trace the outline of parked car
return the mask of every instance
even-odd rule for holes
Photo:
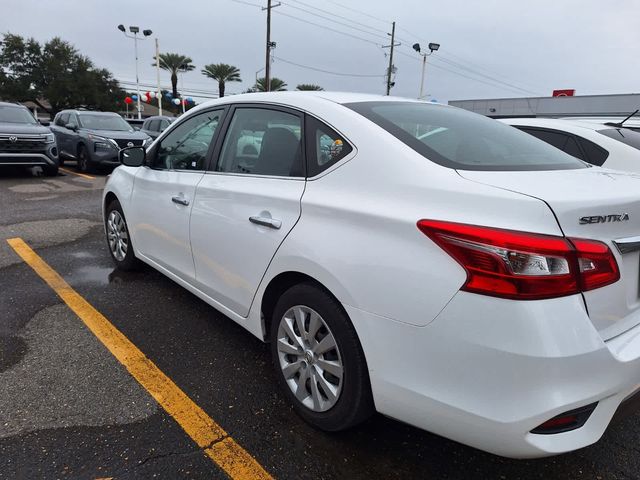
[[[374,411],[489,452],[512,457],[538,457],[578,449],[597,441],[621,406],[640,399],[640,306],[639,293],[640,177],[593,167],[500,122],[457,108],[389,97],[325,92],[274,92],[227,97],[198,106],[177,120],[148,148],[125,148],[119,153],[123,165],[108,178],[102,199],[108,250],[118,268],[131,269],[143,260],[269,344],[278,382],[300,416],[319,429],[336,432],[361,422]],[[237,147],[260,134],[257,156]],[[187,321],[168,317],[160,321]]]
[[[141,130],[142,127],[145,121],[146,120],[135,118],[126,118],[125,120],[133,129],[137,131]]]
[[[119,165],[118,154],[120,149],[129,146],[147,146],[153,141],[148,135],[134,130],[122,117],[115,113],[80,110],[64,110],[57,114],[50,128],[56,137],[62,161],[69,159],[75,160],[78,170],[85,172],[91,171],[98,167],[114,167]]]
[[[27,108],[19,104],[0,102],[0,166],[14,165],[27,167],[40,166],[46,176],[57,176],[59,167],[58,152],[55,137],[47,127],[41,125]]]
[[[145,119],[140,129],[144,133],[151,137],[153,139],[157,138],[175,119],[174,117],[164,116],[152,116]]]
[[[619,170],[635,172],[640,172],[640,132],[623,127],[614,127],[592,122],[582,122],[573,120],[542,118],[510,118],[500,120],[544,141],[575,157],[594,165]]]
[[[636,110],[629,115],[615,117],[591,116],[569,117],[561,117],[564,119],[583,122],[594,123],[602,125],[628,128],[629,129],[640,132],[640,118],[638,115],[640,111]]]

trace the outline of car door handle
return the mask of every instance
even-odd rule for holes
[[[249,221],[255,224],[275,229],[280,229],[282,224],[283,223],[279,220],[266,217],[256,216],[249,217]]]
[[[182,196],[173,196],[172,198],[172,202],[173,202],[180,205],[187,206],[189,205],[189,200]]]

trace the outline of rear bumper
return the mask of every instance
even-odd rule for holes
[[[570,451],[592,444],[600,438],[623,402],[640,388],[640,326],[605,343],[588,318],[581,296],[538,301],[518,302],[459,292],[434,321],[424,327],[417,327],[385,318],[345,305],[361,340],[368,364],[376,408],[383,414],[474,447],[500,455],[517,458],[541,457]],[[595,402],[597,406],[585,424],[579,429],[550,435],[532,434],[531,430],[557,415]]]

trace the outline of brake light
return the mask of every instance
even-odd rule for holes
[[[528,300],[560,297],[598,288],[619,280],[619,270],[613,254],[606,244],[597,241],[538,234],[433,220],[421,220],[416,224],[420,230],[456,260],[467,271],[467,279],[461,290],[504,298]]]

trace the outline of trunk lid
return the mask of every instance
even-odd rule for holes
[[[588,168],[576,170],[535,171],[518,172],[490,171],[458,171],[462,178],[535,197],[547,203],[555,215],[562,230],[566,236],[598,240],[606,243],[615,255],[620,271],[620,280],[613,284],[583,293],[588,312],[592,322],[605,340],[617,336],[640,323],[640,175],[597,168]],[[620,245],[626,241],[627,248],[617,248],[615,241]],[[631,244],[635,239],[638,243],[635,247]]]

